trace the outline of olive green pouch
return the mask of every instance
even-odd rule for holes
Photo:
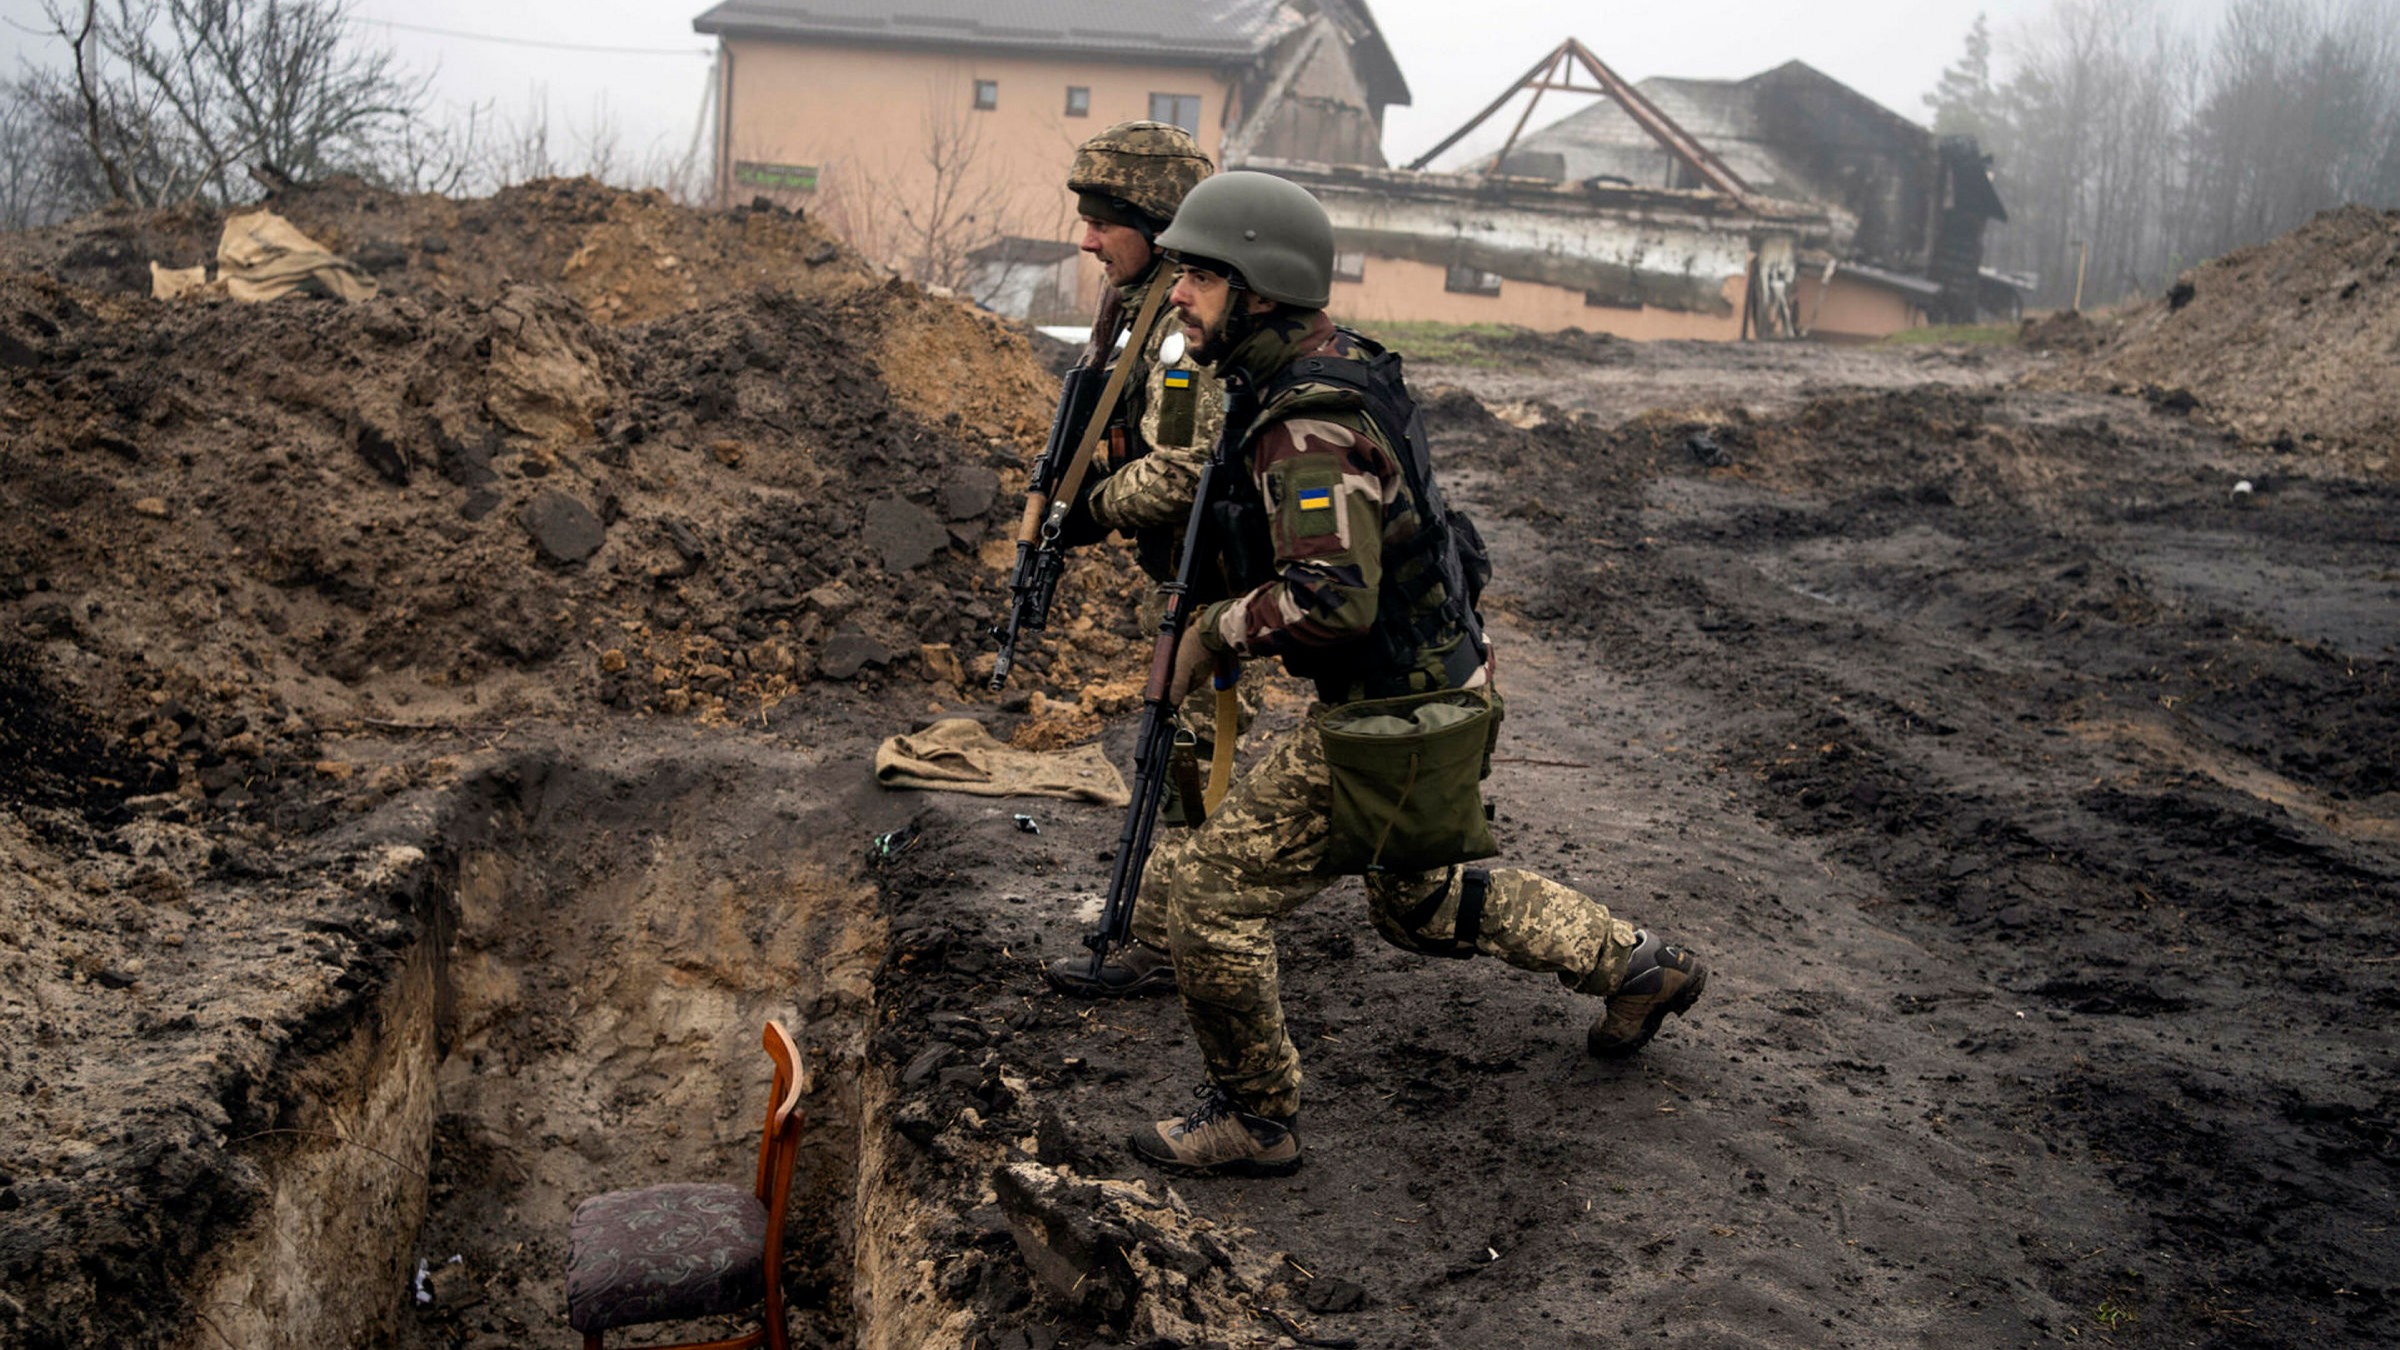
[[[1415,873],[1495,855],[1497,850],[1478,785],[1487,774],[1504,710],[1498,697],[1484,690],[1453,690],[1350,703],[1320,710],[1315,716],[1332,782],[1331,836],[1325,870],[1346,875],[1376,870]]]

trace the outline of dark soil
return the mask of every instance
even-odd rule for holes
[[[1017,335],[833,260],[628,318],[569,285],[568,262],[645,218],[678,241],[813,229],[770,213],[679,213],[570,185],[456,212],[493,223],[422,248],[436,205],[388,202],[297,223],[414,241],[369,305],[170,308],[112,289],[98,238],[213,240],[213,223],[97,221],[24,242],[0,285],[0,493],[0,697],[0,1341],[36,1345],[157,1344],[330,1112],[311,1075],[427,940],[449,953],[421,1305],[392,1271],[390,1321],[404,1347],[569,1344],[559,1287],[568,1207],[603,1185],[740,1173],[755,1142],[758,1019],[799,1023],[818,1082],[789,1274],[801,1344],[1094,1345],[2362,1346],[2400,1343],[2400,769],[2400,487],[2353,455],[2279,452],[2150,398],[2022,387],[2027,353],[1547,342],[1504,371],[1421,370],[1445,477],[1495,547],[1491,608],[1510,714],[1491,789],[1507,860],[1571,882],[1711,962],[1709,997],[1632,1062],[1602,1066],[1581,1049],[1595,1005],[1496,964],[1409,956],[1375,940],[1354,882],[1339,883],[1282,928],[1283,997],[1307,1067],[1303,1171],[1286,1181],[1167,1180],[1127,1159],[1126,1131],[1182,1109],[1200,1068],[1172,999],[1088,1006],[1050,994],[1038,973],[1091,923],[1118,818],[1080,804],[878,792],[866,767],[881,738],[962,711],[1029,745],[1097,736],[1125,761],[1139,636],[1123,577],[1089,566],[1020,689],[994,700],[972,678],[1047,380]],[[1276,686],[1248,754],[1302,716],[1302,697]]]

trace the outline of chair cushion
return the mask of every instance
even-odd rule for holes
[[[599,1195],[581,1202],[571,1219],[568,1300],[571,1326],[579,1332],[737,1312],[763,1301],[767,1210],[749,1189],[730,1185],[669,1184]]]

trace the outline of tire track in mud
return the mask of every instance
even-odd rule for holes
[[[2394,495],[2386,484],[2294,484],[2271,512],[2234,518],[2206,488],[2184,485],[2191,439],[2168,427],[2010,426],[1969,436],[2028,435],[2069,474],[2107,483],[2071,502],[1973,493],[1935,457],[1894,478],[1891,445],[1956,438],[1958,399],[1917,392],[1812,405],[1812,490],[1774,494],[1773,464],[1626,474],[1641,496],[1566,519],[1585,534],[1652,541],[1597,573],[1558,564],[1554,609],[1603,615],[1595,646],[1612,666],[1691,686],[1735,709],[1718,749],[1744,798],[1767,819],[1881,881],[1879,919],[1957,956],[2043,1024],[2090,1033],[2080,1054],[2046,1053],[2032,1034],[1960,1042],[1961,1055],[2004,1055],[2019,1064],[2024,1090],[1997,1105],[2014,1129],[2078,1151],[2141,1230],[2139,1250],[2056,1265],[2052,1288],[2064,1305],[2139,1310],[2119,1343],[2296,1344],[2392,1336],[2400,1265],[2389,1235],[2400,1168],[2387,1015],[2400,993],[2388,956],[2399,944],[2400,863],[2390,846],[2390,760],[2370,748],[2400,741],[2389,650],[2344,651],[2277,626],[2286,610],[2241,605],[2227,575],[2163,577],[2119,541],[2131,514],[2158,538],[2240,524],[2268,540],[2301,534],[2334,580],[2307,618],[2372,635],[2390,616],[2341,612],[2339,574],[2388,558]],[[2029,1204],[2037,1239],[2056,1221]],[[1866,445],[1849,461],[1822,442]]]

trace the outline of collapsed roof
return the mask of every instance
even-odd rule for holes
[[[1839,207],[1858,221],[1846,251],[1860,260],[1914,273],[1930,269],[1927,202],[1939,200],[1984,219],[2005,220],[2005,212],[1973,147],[1944,145],[1931,132],[1802,62],[1793,61],[1741,81],[1652,77],[1635,86],[1652,104],[1722,158],[1752,189],[1767,196]],[[1704,186],[1694,171],[1614,101],[1602,101],[1517,140],[1501,171],[1644,188],[1695,189]]]

